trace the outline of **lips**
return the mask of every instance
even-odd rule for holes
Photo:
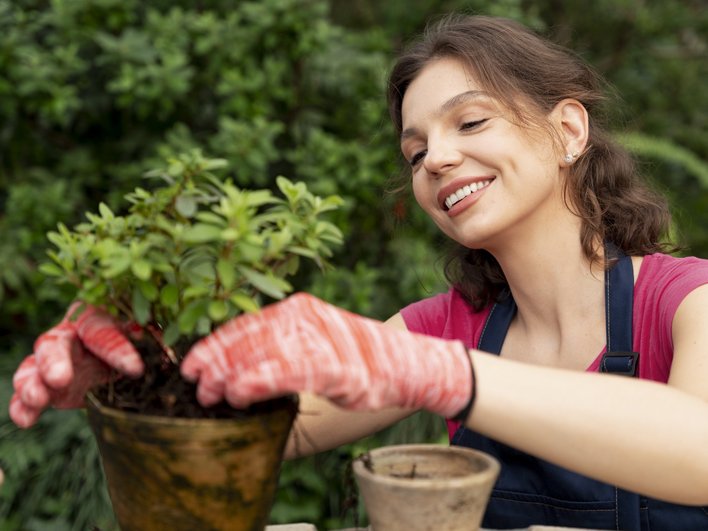
[[[494,176],[473,176],[475,177],[457,178],[446,185],[438,192],[437,197],[438,204],[441,209],[448,211],[457,203],[485,188],[494,180]]]

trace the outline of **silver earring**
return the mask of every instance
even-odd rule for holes
[[[578,153],[576,152],[571,153],[567,153],[564,157],[564,162],[568,164],[572,163],[574,160],[574,159],[578,157]]]

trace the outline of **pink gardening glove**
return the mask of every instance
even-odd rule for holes
[[[136,377],[142,374],[144,367],[140,357],[114,320],[107,314],[96,308],[89,306],[73,321],[72,317],[81,303],[76,303],[70,307],[62,322],[40,336],[35,342],[34,353],[23,360],[13,378],[14,393],[11,399],[9,409],[11,419],[21,428],[27,428],[35,423],[43,410],[48,406],[64,409],[83,407],[85,393],[91,388],[108,380],[111,367],[128,376]]]
[[[306,294],[298,294],[255,313],[235,318],[195,345],[184,360],[180,371],[189,381],[198,381],[197,398],[204,406],[212,405],[224,398],[234,407],[241,408],[251,403],[282,395],[306,391],[325,396],[342,407],[359,410],[375,410],[391,407],[426,409],[450,418],[468,410],[473,397],[473,376],[470,357],[463,344],[411,333],[347,312]]]

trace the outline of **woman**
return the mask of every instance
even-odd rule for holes
[[[391,115],[400,134],[402,152],[411,165],[412,185],[417,202],[460,250],[447,268],[451,291],[411,305],[384,324],[356,316],[303,294],[227,323],[192,349],[182,365],[183,376],[198,383],[198,399],[206,406],[226,398],[234,407],[289,392],[302,392],[297,430],[308,434],[290,441],[288,456],[327,449],[368,435],[423,407],[447,417],[452,442],[484,449],[502,460],[503,469],[483,525],[495,528],[548,524],[617,529],[708,529],[708,460],[708,261],[660,254],[668,220],[666,205],[636,179],[630,158],[607,138],[596,112],[601,99],[598,78],[575,56],[507,20],[482,17],[450,17],[433,27],[397,61],[388,86]],[[18,368],[10,411],[17,425],[30,426],[46,406],[79,407],[85,389],[104,376],[106,363],[134,377],[142,371],[141,361],[109,318],[91,308],[74,321],[68,319],[38,339],[34,353]]]

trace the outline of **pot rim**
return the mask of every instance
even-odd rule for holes
[[[480,471],[469,473],[461,476],[446,478],[442,477],[436,478],[402,478],[373,472],[367,468],[362,460],[357,458],[352,465],[352,469],[355,475],[367,481],[371,481],[392,486],[412,488],[420,487],[430,490],[445,490],[451,488],[463,488],[487,482],[491,476],[496,479],[500,470],[500,464],[494,457],[484,452],[470,448],[455,446],[447,446],[440,444],[403,444],[386,446],[370,450],[369,453],[374,461],[377,454],[382,455],[400,453],[429,453],[454,454],[483,461],[487,466]]]
[[[182,426],[186,427],[195,426],[223,425],[226,423],[244,423],[252,420],[282,413],[286,408],[272,410],[259,415],[244,416],[243,418],[199,418],[175,417],[138,413],[126,411],[103,404],[92,391],[88,391],[85,397],[86,408],[93,409],[103,416],[119,420],[124,420],[129,419],[133,422],[146,424],[159,425]],[[295,407],[297,413],[297,399],[295,394],[293,399],[296,403]]]

